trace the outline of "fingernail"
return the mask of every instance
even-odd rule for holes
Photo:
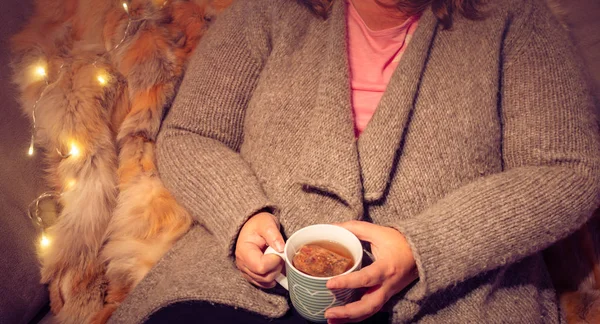
[[[283,252],[284,248],[284,244],[280,241],[276,241],[276,247],[278,250],[278,252]]]
[[[324,315],[325,318],[331,320],[340,320],[346,318],[346,316],[344,315],[333,312],[326,312]]]
[[[335,289],[336,287],[336,285],[334,281],[330,280],[326,283],[326,287],[329,289]]]

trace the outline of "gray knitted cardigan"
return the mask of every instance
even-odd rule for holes
[[[192,213],[198,224],[162,259],[113,316],[112,322],[137,323],[171,302],[199,299],[241,307],[272,317],[282,316],[289,308],[285,297],[251,287],[234,267],[232,252],[238,231],[248,217],[265,208],[273,208],[287,237],[306,225],[364,219],[396,228],[406,236],[415,255],[420,279],[388,302],[393,322],[478,323],[557,323],[563,319],[540,251],[574,231],[587,220],[599,201],[600,145],[590,97],[572,47],[564,32],[542,2],[530,0],[493,1],[484,8],[488,18],[476,22],[457,17],[453,30],[443,30],[429,10],[424,15],[372,119],[358,140],[354,136],[346,53],[344,0],[335,0],[331,16],[323,21],[293,0],[239,0],[218,19],[199,46],[159,137],[157,157],[161,176],[176,198]]]

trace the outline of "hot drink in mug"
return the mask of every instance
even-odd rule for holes
[[[286,242],[283,253],[279,253],[270,247],[266,250],[264,254],[277,254],[285,261],[285,265],[287,277],[282,275],[277,278],[277,282],[289,291],[292,303],[296,310],[306,319],[316,322],[326,322],[324,315],[325,311],[332,307],[344,305],[354,301],[355,289],[348,289],[330,290],[326,288],[327,281],[335,276],[346,274],[360,269],[363,253],[362,245],[356,236],[349,231],[339,226],[324,224],[319,224],[303,228],[294,233]]]

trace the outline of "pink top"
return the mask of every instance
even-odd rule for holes
[[[358,137],[365,128],[373,115],[396,67],[410,39],[417,27],[419,16],[409,18],[405,23],[399,26],[383,30],[374,31],[368,28],[350,0],[348,0],[347,12],[348,56],[350,68],[350,76],[352,95],[352,104],[355,120],[356,136]]]

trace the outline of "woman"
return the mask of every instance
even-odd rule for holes
[[[414,0],[292,1],[239,1],[215,23],[199,47],[159,138],[158,164],[162,177],[179,201],[186,206],[201,225],[187,234],[147,279],[152,284],[141,287],[145,305],[136,308],[139,314],[182,299],[202,300],[227,306],[199,305],[199,313],[224,310],[230,316],[256,316],[247,311],[278,319],[289,311],[285,297],[270,292],[283,263],[274,255],[262,255],[267,244],[281,251],[285,236],[313,223],[339,223],[370,244],[377,261],[359,272],[328,281],[329,288],[366,287],[368,292],[357,302],[325,312],[330,322],[356,322],[384,312],[392,322],[502,322],[559,323],[562,318],[540,251],[576,230],[598,205],[600,160],[598,132],[589,97],[570,41],[540,0],[495,1],[481,6],[475,1]],[[116,317],[128,320],[126,306]]]

